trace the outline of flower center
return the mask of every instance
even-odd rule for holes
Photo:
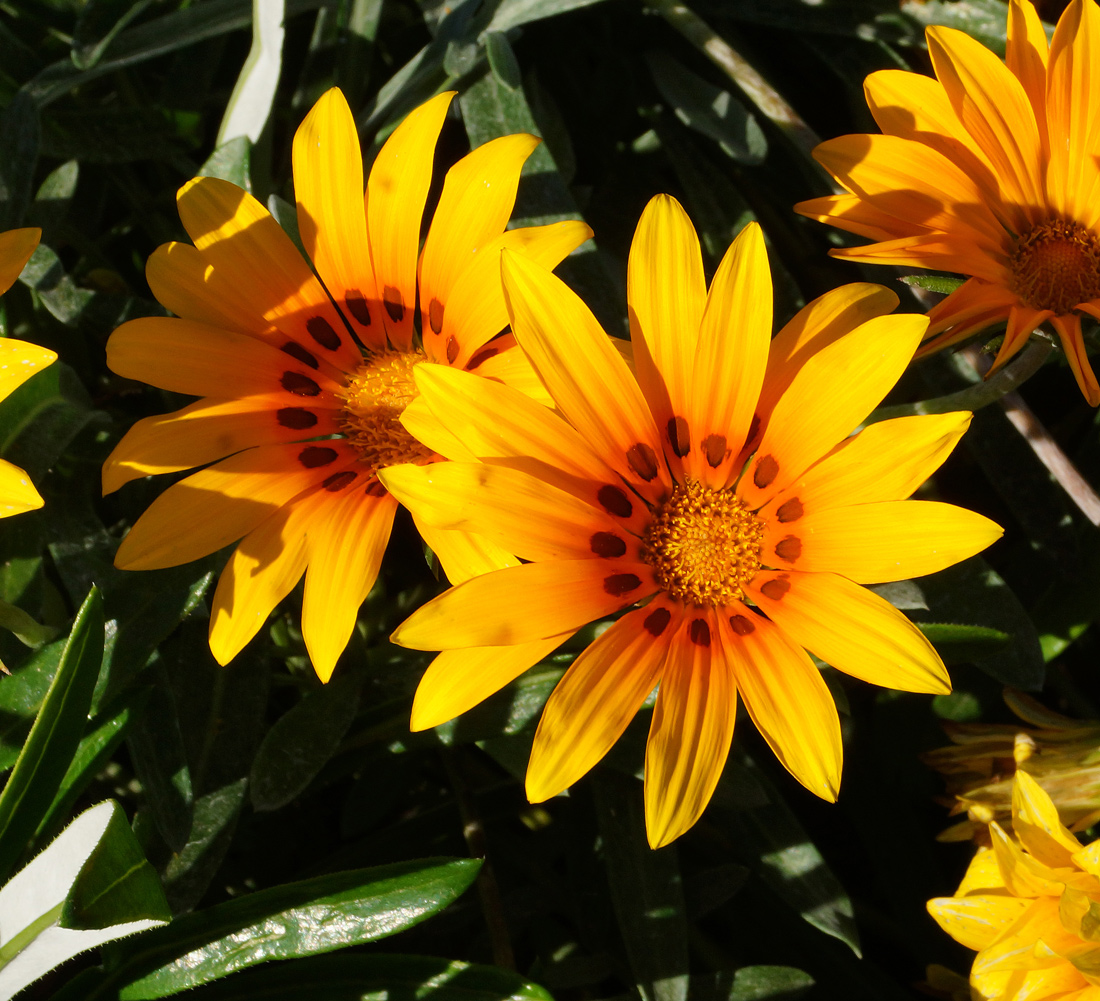
[[[1010,260],[1014,283],[1013,290],[1026,305],[1039,310],[1050,310],[1056,315],[1065,315],[1081,304],[1100,297],[1100,240],[1095,233],[1074,222],[1054,220],[1039,224],[1018,239]]]
[[[743,502],[727,490],[716,491],[695,482],[675,486],[671,496],[657,508],[643,538],[645,560],[654,570],[658,582],[672,597],[698,607],[719,607],[744,597],[743,587],[760,569],[760,549],[764,525]]]
[[[352,373],[343,394],[345,405],[340,418],[344,433],[360,454],[364,462],[376,469],[405,462],[422,463],[431,458],[433,452],[414,438],[400,423],[400,418],[406,407],[419,395],[413,377],[413,370],[425,357],[419,352],[401,352],[389,350],[368,355],[356,371]]]

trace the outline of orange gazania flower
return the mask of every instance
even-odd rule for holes
[[[555,413],[502,386],[430,365],[417,370],[423,400],[445,432],[460,438],[474,462],[392,467],[380,474],[385,484],[427,524],[482,533],[529,562],[472,579],[427,603],[396,630],[393,641],[417,649],[440,650],[417,691],[411,726],[422,730],[466,710],[525,670],[586,623],[631,608],[573,663],[545,706],[525,782],[530,800],[544,801],[578,780],[607,752],[652,689],[660,685],[646,756],[645,804],[650,844],[665,845],[695,823],[714,789],[730,747],[738,693],[760,731],[792,774],[820,797],[835,799],[840,779],[841,745],[836,706],[804,646],[839,669],[876,683],[911,691],[947,692],[944,664],[920,632],[887,602],[858,584],[901,579],[938,570],[987,546],[1001,531],[985,518],[943,503],[903,500],[942,462],[969,423],[969,413],[906,418],[873,425],[846,439],[903,372],[927,322],[920,316],[885,316],[898,300],[878,285],[847,285],[808,305],[771,341],[771,281],[760,229],[753,223],[733,243],[707,292],[698,239],[679,203],[661,195],[644,212],[629,257],[628,294],[637,378],[577,295],[540,265],[506,253],[502,270],[514,332],[557,406]]]
[[[5,399],[36,372],[56,361],[56,353],[40,346],[11,338],[1,338],[0,343],[0,400]],[[6,292],[15,281],[38,245],[42,231],[37,228],[23,228],[0,233],[0,294]],[[24,470],[0,458],[0,518],[43,507],[43,501]]]
[[[503,232],[514,203],[521,166],[539,140],[529,135],[503,136],[470,153],[449,170],[422,253],[417,251],[436,142],[453,93],[439,95],[410,114],[381,148],[364,192],[361,151],[353,120],[342,94],[333,88],[318,101],[295,135],[293,161],[300,235],[318,276],[270,214],[250,195],[226,181],[199,177],[181,188],[179,214],[195,246],[172,242],[153,253],[146,270],[153,293],[179,318],[142,318],[121,326],[108,342],[108,363],[115,373],[202,399],[175,413],[143,419],[123,438],[103,467],[105,493],[135,478],[214,463],[167,489],[135,524],[118,549],[115,564],[124,569],[149,569],[184,564],[242,538],[221,576],[213,599],[209,645],[218,661],[225,664],[242,649],[305,572],[302,630],[316,672],[327,681],[354,627],[357,611],[377,576],[397,505],[375,476],[379,469],[394,462],[430,463],[437,457],[398,422],[418,394],[411,373],[425,359],[535,390],[538,382],[508,334],[498,257],[506,246],[553,267],[591,233],[575,221]],[[446,533],[420,526],[451,580],[518,561],[499,547],[467,533]]]
[[[1012,793],[1013,839],[995,821],[989,825],[992,847],[978,850],[954,897],[929,900],[928,910],[944,930],[964,946],[978,951],[970,975],[970,996],[978,1001],[1040,1001],[1047,998],[1063,1001],[1100,1001],[1100,941],[1097,937],[1097,916],[1100,911],[1100,840],[1085,847],[1063,825],[1049,796],[1029,774],[1018,770]]]
[[[1092,406],[1100,405],[1100,387],[1087,358],[1081,332],[1081,313],[1100,318],[1100,19],[1093,0],[1073,0],[1062,15],[1049,48],[1040,19],[1029,0],[1009,0],[1007,64],[962,31],[937,26],[926,29],[928,48],[938,80],[894,69],[872,73],[864,83],[867,102],[884,135],[849,135],[821,143],[814,155],[849,193],[800,202],[795,211],[877,241],[869,246],[830,251],[834,256],[868,262],[913,266],[961,273],[971,278],[931,310],[925,353],[952,345],[992,325],[1007,321],[1006,334],[993,368],[1001,366],[1018,351],[1038,325],[1048,320],[1057,332],[1081,390]]]

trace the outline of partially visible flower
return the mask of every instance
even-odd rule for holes
[[[0,400],[5,399],[37,371],[53,363],[57,357],[55,352],[37,345],[10,338],[1,338],[0,343]],[[6,292],[17,278],[38,245],[42,230],[35,228],[23,228],[0,233],[0,294]],[[43,500],[23,470],[11,463],[0,459],[0,518],[43,507]]]
[[[547,702],[534,742],[525,788],[532,802],[547,800],[580,778],[606,753],[659,682],[646,756],[645,802],[648,837],[654,848],[675,839],[698,819],[714,790],[730,747],[738,696],[781,761],[812,792],[832,801],[839,787],[842,753],[837,708],[805,648],[856,677],[903,690],[941,692],[949,689],[945,667],[927,640],[902,614],[862,585],[937,571],[987,546],[1002,533],[991,521],[949,504],[906,499],[947,456],[969,423],[969,412],[879,422],[848,438],[903,372],[926,324],[922,317],[884,315],[898,303],[894,294],[874,285],[847,285],[806,306],[772,341],[772,285],[761,230],[751,223],[732,244],[707,291],[698,238],[679,203],[659,195],[642,214],[628,262],[628,296],[637,378],[579,297],[538,263],[505,253],[503,273],[513,331],[557,406],[556,413],[501,385],[430,365],[416,372],[423,399],[445,433],[458,436],[481,461],[390,467],[382,481],[427,524],[481,533],[529,562],[471,579],[418,609],[394,634],[394,641],[416,649],[442,650],[420,684],[413,707],[413,729],[431,727],[470,708],[536,662],[587,622],[632,607],[576,659]]]
[[[302,634],[317,675],[327,681],[354,628],[359,607],[376,579],[398,504],[375,475],[392,462],[432,463],[438,457],[400,424],[413,418],[415,367],[427,359],[544,394],[510,334],[499,274],[499,256],[508,247],[552,268],[591,234],[581,222],[504,231],[515,200],[521,167],[539,140],[524,134],[493,139],[450,168],[422,250],[419,239],[436,144],[453,93],[442,94],[416,109],[398,126],[377,155],[364,192],[361,149],[351,112],[338,89],[322,96],[295,134],[293,160],[299,232],[319,279],[277,222],[252,196],[229,182],[199,176],[177,195],[181,220],[195,244],[171,243],[154,251],[146,271],[156,297],[179,317],[135,319],[116,330],[108,343],[108,364],[118,374],[202,399],[174,413],[138,421],[113,451],[102,470],[105,493],[146,475],[207,467],[168,488],[138,520],[117,550],[116,566],[132,570],[174,566],[207,555],[243,537],[218,580],[210,622],[210,647],[219,663],[227,663],[242,649],[305,573]],[[451,581],[518,561],[507,552],[466,532],[444,532],[418,524]]]
[[[1029,0],[1009,0],[1006,64],[967,33],[941,26],[928,27],[925,35],[937,79],[893,69],[872,73],[864,83],[868,105],[884,135],[848,135],[820,144],[814,155],[847,192],[799,203],[794,210],[877,242],[830,253],[851,260],[929,268],[972,276],[932,310],[923,354],[954,344],[988,327],[1008,322],[994,370],[1015,354],[1039,325],[1047,320],[1057,332],[1081,391],[1092,406],[1100,405],[1100,388],[1086,354],[1081,327],[1082,314],[1100,318],[1100,80],[1100,11],[1091,0],[1073,0],[1063,12],[1049,48],[1042,24]]]
[[[949,935],[966,947],[977,951],[970,975],[971,996],[978,1001],[1042,1001],[1100,1001],[1100,840],[1085,847],[1063,826],[1051,798],[1031,776],[1019,770],[1012,791],[1013,838],[995,821],[989,825],[992,848],[979,848],[954,896],[929,900],[928,911]]]
[[[1100,722],[1074,720],[1051,711],[1022,692],[1005,689],[1005,699],[1010,708],[1031,727],[1008,724],[948,723],[943,727],[955,745],[925,753],[921,759],[945,776],[952,816],[966,812],[967,818],[939,834],[939,841],[984,840],[989,822],[995,820],[1006,827],[1010,826],[1013,779],[1017,769],[1026,770],[1052,798],[1063,821],[1073,830],[1084,830],[1100,819]]]

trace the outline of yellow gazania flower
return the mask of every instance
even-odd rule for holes
[[[5,399],[37,371],[53,363],[57,357],[55,352],[37,345],[10,338],[2,338],[0,342],[0,400]],[[6,292],[15,281],[38,245],[42,231],[37,228],[23,228],[0,233],[0,294]],[[6,517],[42,507],[43,501],[24,470],[4,460],[0,460],[0,518]]]
[[[118,374],[202,399],[172,414],[143,419],[123,438],[103,467],[105,493],[141,476],[212,464],[167,489],[136,523],[119,548],[115,563],[124,570],[178,566],[243,538],[221,575],[213,600],[209,643],[218,662],[226,663],[239,652],[305,572],[302,631],[314,668],[327,681],[353,629],[358,609],[376,578],[397,505],[375,474],[393,462],[429,463],[436,457],[404,429],[398,420],[417,394],[411,373],[426,359],[531,389],[537,381],[509,335],[497,337],[508,322],[498,274],[501,249],[511,247],[552,268],[591,233],[574,222],[502,232],[513,207],[521,166],[539,140],[529,135],[510,135],[483,145],[450,168],[419,260],[420,226],[431,178],[434,149],[453,93],[439,95],[410,114],[385,143],[371,171],[364,201],[362,159],[353,119],[342,94],[333,88],[318,101],[295,135],[293,160],[300,235],[318,277],[269,213],[251,195],[222,180],[198,177],[180,189],[177,207],[195,246],[175,242],[158,248],[147,265],[148,282],[159,300],[179,317],[135,319],[116,330],[108,344],[108,365]],[[452,580],[518,561],[498,547],[468,534],[420,529]]]
[[[416,372],[423,400],[445,431],[461,439],[472,462],[390,467],[381,479],[424,523],[482,533],[529,563],[476,577],[426,604],[396,630],[393,641],[417,649],[440,650],[415,695],[412,728],[431,727],[467,709],[522,672],[586,623],[635,605],[576,660],[549,699],[536,735],[526,783],[530,800],[543,801],[575,782],[605,754],[655,685],[661,683],[646,754],[645,803],[650,844],[665,845],[695,823],[715,787],[731,742],[738,691],[757,726],[790,772],[820,797],[835,799],[840,777],[841,745],[837,713],[824,681],[803,647],[857,677],[906,690],[942,693],[950,688],[942,662],[920,632],[887,602],[857,584],[901,579],[938,570],[989,545],[1001,531],[985,518],[940,502],[902,502],[945,458],[970,421],[968,412],[881,422],[846,440],[902,373],[926,325],[923,316],[886,316],[898,299],[877,285],[847,285],[806,306],[771,342],[771,280],[760,229],[753,223],[733,243],[707,292],[698,238],[677,201],[660,195],[645,209],[629,255],[628,294],[637,379],[577,295],[540,265],[505,253],[503,272],[513,330],[558,408],[546,409],[505,387],[429,365]]]
[[[954,897],[932,899],[928,904],[929,913],[952,938],[977,952],[970,976],[971,997],[1001,1001],[1040,1001],[1046,997],[1062,1001],[1100,1001],[1100,840],[1085,847],[1062,824],[1050,797],[1032,777],[1018,771],[1012,793],[1013,841],[996,822],[990,823],[991,848],[979,848]]]
[[[866,101],[884,135],[848,135],[820,144],[814,155],[849,193],[805,201],[794,207],[800,213],[877,241],[869,246],[831,251],[834,256],[867,262],[915,266],[965,274],[971,279],[932,309],[924,354],[955,343],[993,324],[1008,321],[995,369],[1017,352],[1040,323],[1048,320],[1057,332],[1081,390],[1092,406],[1100,405],[1100,388],[1084,350],[1080,314],[1100,317],[1100,12],[1091,0],[1073,0],[1062,15],[1049,48],[1040,19],[1029,0],[1009,0],[1007,66],[980,43],[958,30],[936,26],[926,29],[928,48],[938,80],[894,69],[872,73],[865,82]]]

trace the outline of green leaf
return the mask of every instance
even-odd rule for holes
[[[43,229],[43,242],[51,244],[54,238],[53,229],[63,221],[72,202],[80,174],[78,160],[68,160],[52,171],[40,185],[28,213],[27,222]]]
[[[0,600],[0,628],[9,630],[25,645],[34,648],[38,647],[51,639],[57,634],[57,630],[52,627],[44,626],[40,624],[24,610],[7,602]]]
[[[50,314],[63,324],[72,325],[76,323],[95,296],[96,292],[78,287],[65,271],[57,254],[45,244],[39,244],[20,277],[23,283],[34,289]],[[59,381],[63,363],[56,362],[42,374],[53,374],[54,381]]]
[[[537,665],[466,713],[436,727],[434,731],[442,743],[449,746],[485,740],[500,736],[511,736],[525,729],[541,712],[546,700],[564,673],[564,669],[550,662]]]
[[[1000,650],[1012,641],[1012,636],[1004,631],[986,626],[931,622],[922,622],[919,627],[929,641],[934,644],[946,664],[969,662],[981,657],[995,656]]]
[[[383,998],[390,1001],[554,1001],[545,989],[522,978],[519,974],[498,968],[424,956],[355,954],[318,957],[240,974],[187,995],[189,1001],[288,1001],[360,1001],[371,998]]]
[[[814,979],[804,972],[794,967],[762,965],[743,967],[732,974],[725,971],[717,973],[710,977],[697,976],[692,978],[692,996],[699,1001],[794,1001],[814,985]]]
[[[285,0],[252,0],[252,45],[228,103],[219,129],[216,143],[218,147],[235,138],[246,137],[253,143],[257,143],[269,117],[281,70],[284,33]]]
[[[80,742],[102,660],[104,633],[102,603],[98,590],[93,587],[78,613],[62,656],[60,665],[24,746],[0,797],[0,879],[8,874],[29,846],[30,840],[49,810]]]
[[[936,275],[910,275],[899,277],[900,281],[912,287],[917,287],[929,291],[946,295],[952,293],[964,284],[965,279]]]
[[[688,932],[683,891],[676,849],[673,845],[655,851],[649,848],[646,838],[641,785],[634,778],[600,768],[592,774],[597,815],[612,899],[634,980],[643,1001],[685,1001],[688,996]]]
[[[58,640],[41,648],[0,683],[0,771],[10,768],[17,758],[36,715],[57,672],[66,640]]]
[[[260,746],[252,766],[250,781],[251,800],[256,810],[275,810],[287,804],[303,791],[335,752],[356,714],[362,680],[355,674],[345,674],[330,683],[312,691],[272,726]]]
[[[647,56],[647,62],[658,90],[684,124],[717,142],[721,149],[736,162],[748,165],[757,165],[764,161],[768,148],[765,136],[753,115],[728,91],[710,84],[662,51],[654,51]]]
[[[240,135],[228,140],[217,148],[199,169],[198,176],[215,177],[228,181],[247,191],[252,191],[250,169],[252,142],[247,135]]]
[[[601,0],[503,0],[496,9],[487,30],[495,32],[504,32],[524,24],[551,17],[601,2]]]
[[[466,859],[427,859],[368,869],[336,873],[255,892],[208,909],[177,917],[168,927],[146,935],[97,988],[86,993],[82,1001],[106,998],[134,1001],[163,997],[213,981],[229,974],[265,962],[314,955],[382,938],[414,925],[449,905],[474,882],[481,861]]]
[[[903,13],[922,26],[941,25],[958,29],[965,32],[1002,57],[1005,55],[1007,17],[1004,3],[998,0],[904,0],[900,6]]]
[[[35,169],[39,152],[40,126],[37,107],[26,95],[18,93],[0,114],[0,149],[4,150],[0,162],[0,232],[20,225],[30,200]]]
[[[73,64],[79,69],[89,69],[98,62],[119,32],[145,9],[149,6],[152,0],[87,0],[78,17],[72,40],[71,56]]]
[[[513,90],[522,86],[522,78],[519,64],[512,48],[505,34],[498,31],[491,31],[486,33],[484,40],[486,52],[491,70],[498,81],[505,86]]]

